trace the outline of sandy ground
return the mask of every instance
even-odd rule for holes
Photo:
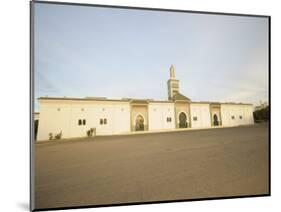
[[[68,141],[50,142],[35,145],[35,204],[36,208],[62,207],[124,203],[187,199],[244,195],[267,194],[269,189],[268,184],[268,127],[265,123],[260,125],[229,128],[149,134],[120,136],[110,136]]]

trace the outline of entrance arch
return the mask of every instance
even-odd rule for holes
[[[179,116],[179,128],[187,128],[187,117],[185,113],[183,112],[181,112]]]
[[[140,115],[139,114],[136,118],[135,129],[137,131],[144,131],[144,118]]]
[[[213,118],[213,122],[214,126],[218,126],[219,124],[218,118],[217,114],[214,114]]]

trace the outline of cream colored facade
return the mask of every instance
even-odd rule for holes
[[[149,122],[149,130],[164,130],[175,129],[175,118],[174,120],[175,115],[174,104],[169,102],[150,102],[148,106]],[[167,121],[167,118],[171,118],[171,121]]]
[[[190,99],[179,93],[179,81],[175,79],[175,71],[173,66],[170,67],[170,78],[168,81],[168,101],[158,101],[147,99],[120,99],[94,98],[70,98],[42,97],[38,99],[40,107],[40,116],[38,129],[37,140],[45,140],[54,139],[57,134],[61,138],[87,137],[87,131],[92,129],[95,135],[111,135],[129,133],[136,131],[162,131],[173,130],[179,128],[210,128],[216,126],[224,127],[253,124],[253,104],[206,102],[192,102]]]
[[[191,126],[194,128],[204,128],[211,127],[210,112],[210,108],[209,104],[205,103],[191,103],[190,105],[191,111]]]

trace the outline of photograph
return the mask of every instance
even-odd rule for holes
[[[30,5],[31,25],[31,95],[32,99],[31,114],[31,206],[33,210],[63,209],[203,200],[266,196],[270,194],[270,15],[238,14],[117,6],[31,1]]]

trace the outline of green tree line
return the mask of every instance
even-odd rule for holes
[[[254,118],[255,122],[259,122],[268,121],[269,119],[269,106],[266,106],[268,107],[255,111],[254,112]]]

